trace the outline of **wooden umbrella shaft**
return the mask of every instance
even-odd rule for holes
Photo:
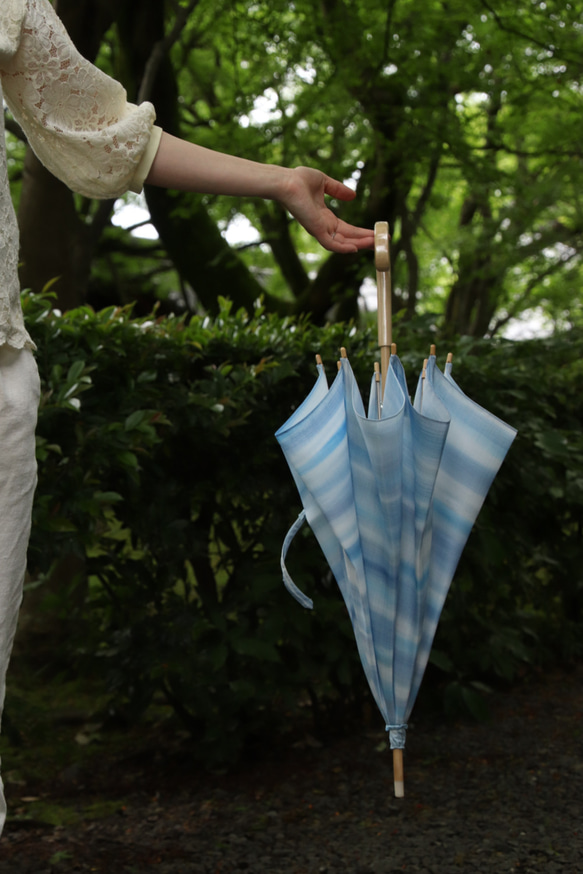
[[[377,281],[377,309],[378,341],[381,357],[381,398],[384,398],[385,385],[388,373],[392,343],[392,325],[391,270],[389,246],[389,227],[387,222],[376,222],[374,229],[375,253],[375,262]],[[402,749],[393,749],[394,790],[396,797],[404,797],[404,784],[403,753]],[[381,414],[381,403],[379,399],[379,419]]]
[[[389,230],[387,222],[376,222],[375,227],[375,262],[377,278],[377,309],[378,339],[381,355],[381,396],[383,396],[391,352],[392,332],[391,280],[389,246]]]

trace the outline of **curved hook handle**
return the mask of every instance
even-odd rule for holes
[[[380,272],[386,272],[390,270],[389,239],[389,229],[388,222],[375,222],[374,231],[375,261],[376,270]]]

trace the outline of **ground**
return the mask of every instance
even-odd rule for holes
[[[51,759],[42,755],[50,736],[39,742],[39,755],[51,761],[31,776],[19,770],[20,759],[11,746],[3,755],[10,816],[0,843],[0,874],[59,874],[63,872],[107,872],[111,874],[232,874],[393,874],[404,871],[424,874],[530,872],[576,874],[583,871],[583,665],[545,675],[531,676],[515,688],[491,694],[491,721],[479,724],[465,720],[446,725],[431,717],[414,720],[408,733],[404,800],[393,797],[391,762],[383,731],[366,731],[322,746],[309,736],[275,756],[267,754],[228,773],[208,774],[195,765],[186,740],[180,733],[157,733],[154,726],[105,744],[96,727],[75,724],[76,714],[56,733],[53,746],[58,748],[66,734],[68,752]]]

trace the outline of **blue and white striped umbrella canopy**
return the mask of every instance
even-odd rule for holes
[[[304,509],[286,537],[281,555],[285,586],[303,606],[312,607],[314,603],[296,587],[285,567],[285,557],[293,537],[305,519],[316,536],[340,588],[352,622],[359,654],[373,695],[390,733],[390,748],[404,748],[407,722],[419,689],[445,598],[463,549],[490,486],[517,432],[468,398],[455,383],[448,365],[444,376],[436,366],[435,355],[428,359],[425,378],[420,378],[413,405],[409,398],[404,370],[398,356],[391,355],[380,419],[378,415],[373,380],[367,417],[349,360],[342,359],[340,371],[329,388],[321,364],[316,384],[303,403],[276,433],[301,497]]]

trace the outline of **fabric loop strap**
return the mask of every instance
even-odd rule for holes
[[[304,607],[309,609],[313,609],[313,601],[303,593],[295,584],[286,568],[285,561],[290,545],[296,534],[306,520],[306,513],[303,509],[296,520],[290,528],[284,540],[282,548],[280,564],[283,576],[283,581],[289,593]]]

